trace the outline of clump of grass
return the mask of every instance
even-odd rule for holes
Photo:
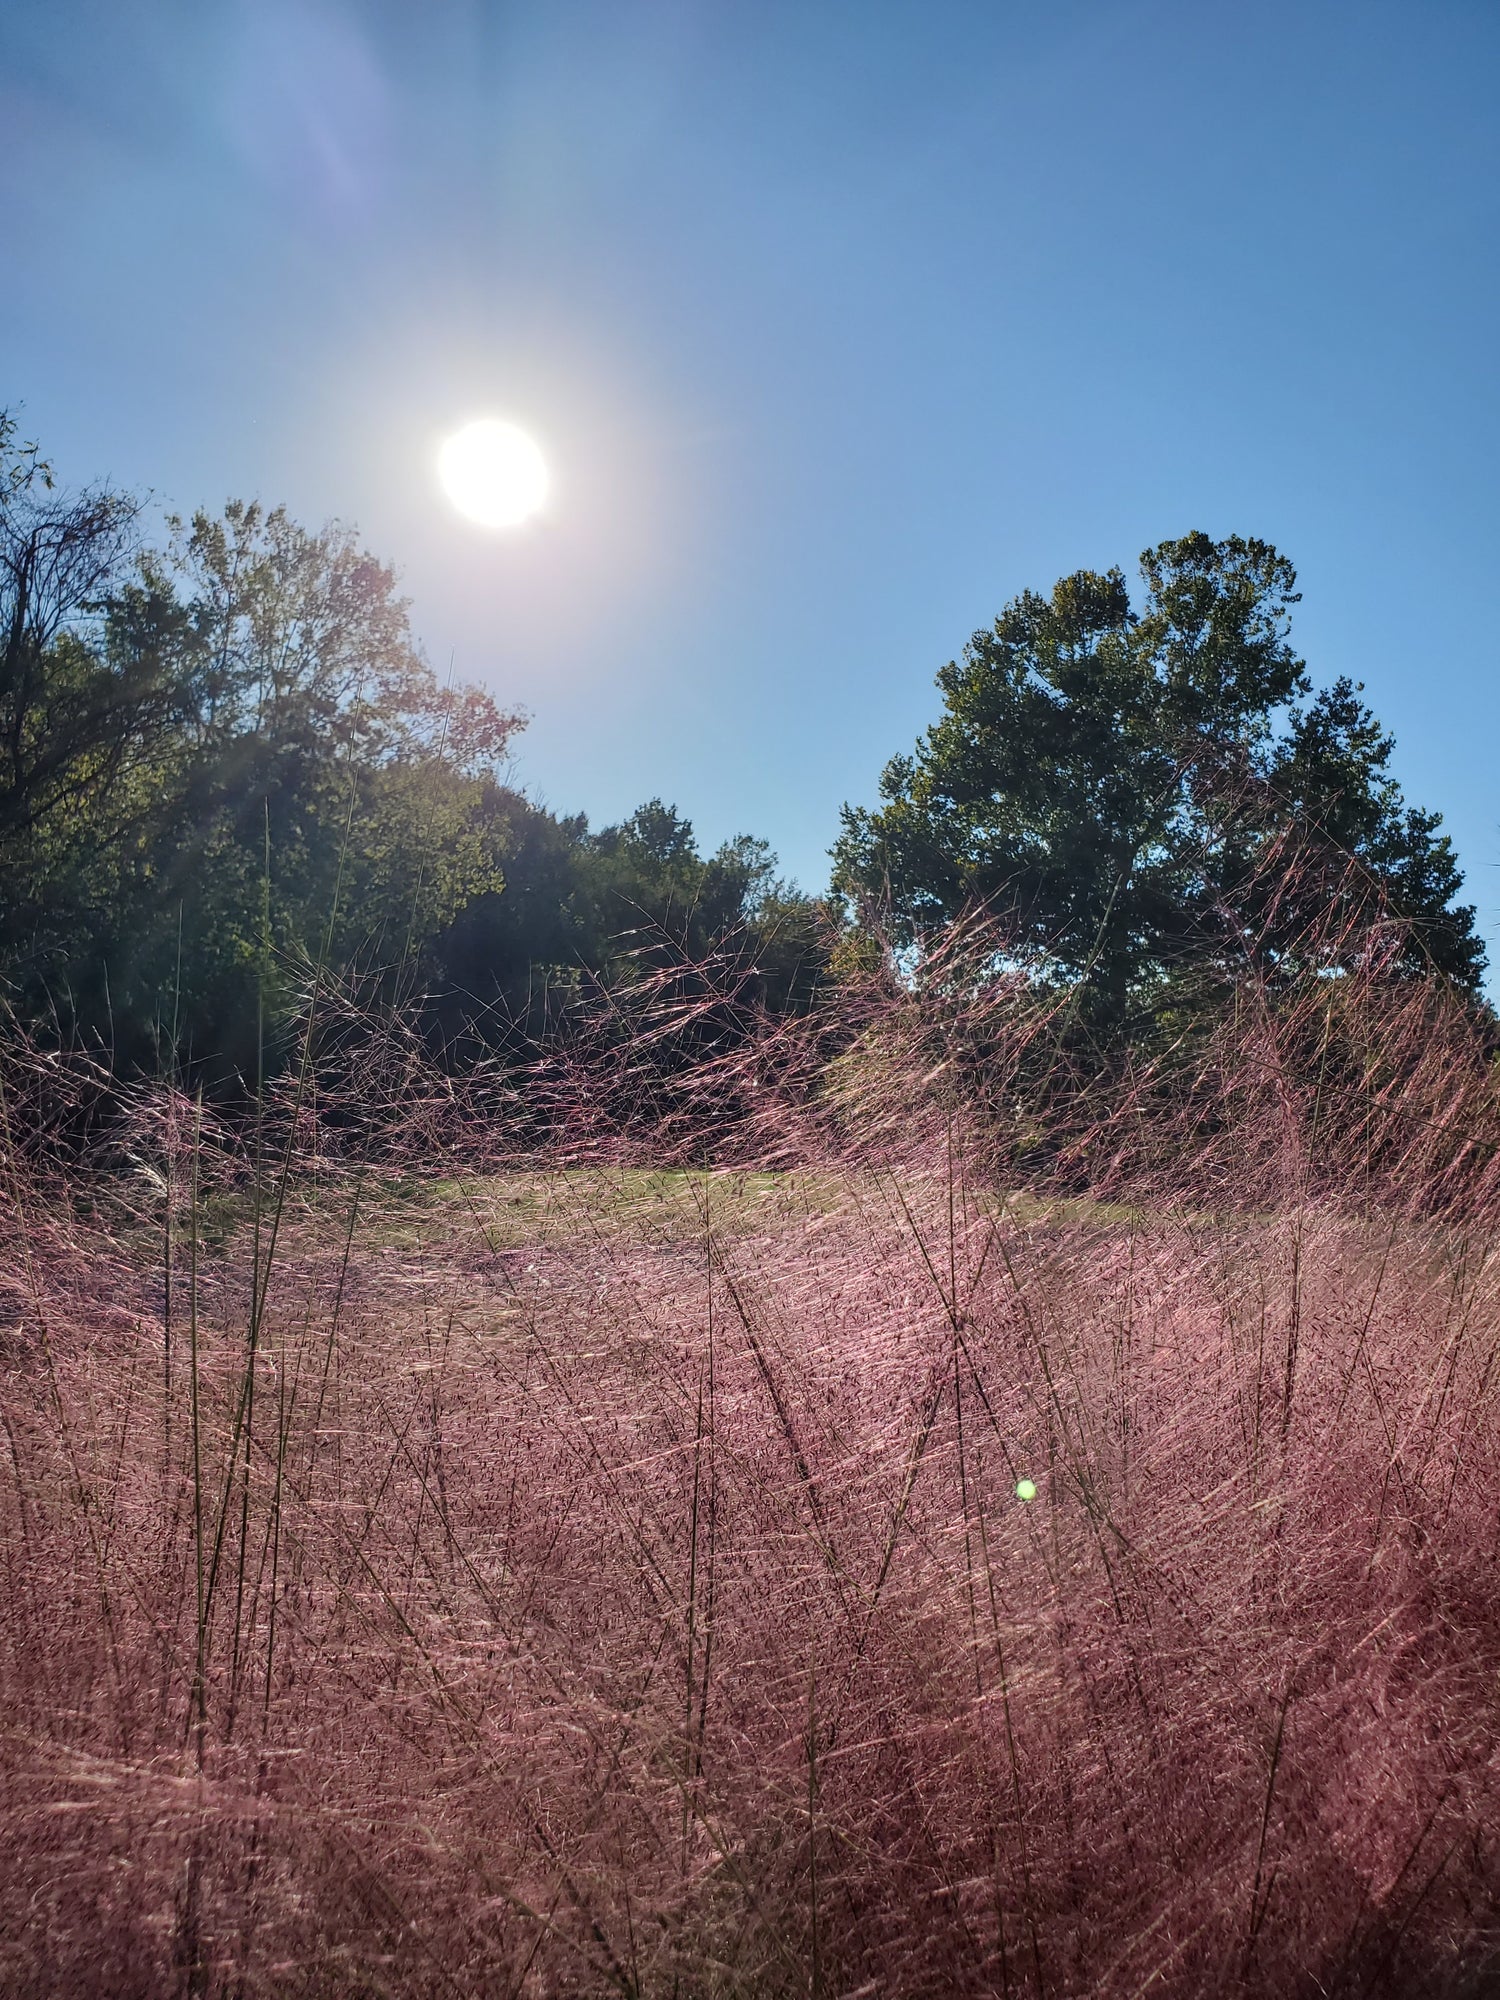
[[[89,1171],[6,1131],[0,1546],[0,1990],[23,1993],[749,1994],[1479,1994],[1500,1968],[1500,1250],[1489,1073],[1460,1014],[1368,971],[1276,995],[1241,994],[1211,1037],[1107,1074],[1068,1070],[1057,1008],[996,985],[954,949],[942,981],[875,984],[809,1025],[727,1023],[722,995],[649,981],[527,1078],[437,1075],[404,1029],[340,1021],[348,1054],[265,1108],[258,1179],[250,1145],[185,1101],[142,1100]]]

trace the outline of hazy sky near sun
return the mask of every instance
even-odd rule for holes
[[[1271,538],[1299,565],[1304,596],[1295,633],[1317,680],[1353,673],[1398,741],[1397,771],[1413,801],[1443,809],[1492,942],[1500,931],[1500,703],[1495,664],[1500,14],[1493,1],[1161,0],[910,0],[421,0],[7,0],[0,12],[0,390],[70,483],[104,476],[180,509],[258,495],[312,524],[341,516],[400,570],[430,656],[531,710],[518,776],[549,803],[608,821],[658,793],[693,818],[706,848],[739,829],[767,835],[804,886],[821,887],[842,800],[870,801],[879,769],[937,713],[932,674],[1014,593],[1195,527]],[[434,461],[443,435],[480,414],[509,416],[537,436],[553,469],[551,517],[509,537],[461,521],[439,492]]]

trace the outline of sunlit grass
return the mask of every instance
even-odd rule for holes
[[[1219,1994],[1480,1994],[1500,1942],[1500,1426],[1500,1221],[1485,1200],[1424,1214],[1395,1182],[1347,1202],[1260,1174],[1241,1203],[1183,1144],[1177,1173],[1084,1191],[996,1175],[986,1139],[920,1093],[924,1065],[819,1154],[795,1100],[800,1164],[691,1167],[560,1146],[505,1165],[477,1120],[421,1148],[299,1139],[210,1147],[197,1106],[168,1105],[103,1172],[51,1171],[10,1146],[4,1215],[0,1679],[0,1991],[130,1994]],[[1283,1100],[1233,1138],[1246,1159],[1286,1145]]]

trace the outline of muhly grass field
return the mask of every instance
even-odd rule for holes
[[[397,1182],[352,1170],[292,1175],[265,1195],[9,1183],[0,1300],[4,1425],[0,1479],[0,1992],[36,1994],[1488,1994],[1500,1979],[1500,1263],[1495,1235],[1300,1207],[1234,1218],[1004,1196],[938,1161],[887,1170],[712,1174],[595,1168]]]

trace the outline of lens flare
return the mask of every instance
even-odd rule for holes
[[[1029,1478],[1024,1477],[1018,1480],[1015,1489],[1016,1497],[1023,1502],[1030,1502],[1036,1498],[1037,1490],[1035,1483]]]
[[[498,529],[518,526],[539,512],[546,500],[550,483],[546,462],[534,440],[514,424],[498,419],[477,419],[447,439],[439,453],[438,472],[445,491],[457,510],[481,525]]]

